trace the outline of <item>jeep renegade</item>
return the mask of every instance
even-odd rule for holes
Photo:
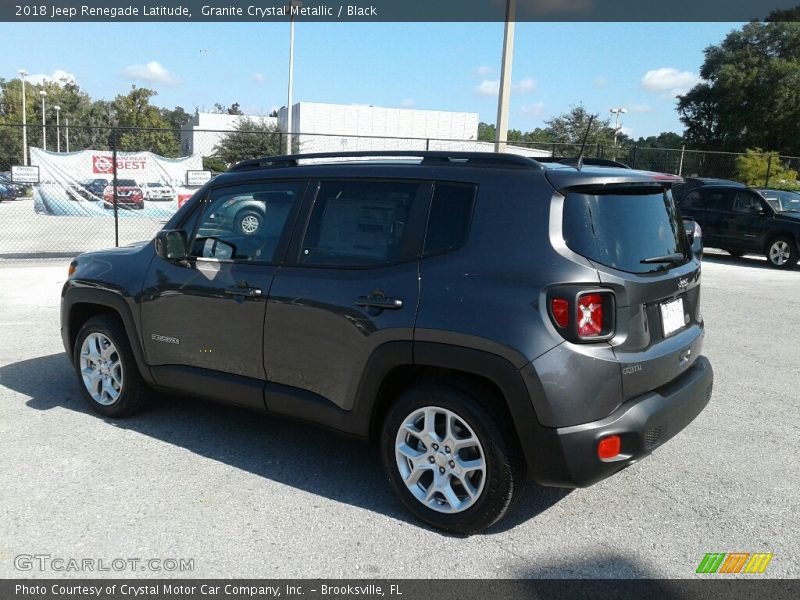
[[[241,163],[200,189],[150,242],[77,256],[62,291],[61,333],[87,400],[97,413],[121,418],[141,408],[154,387],[316,424],[378,443],[388,478],[404,505],[426,523],[451,532],[477,533],[499,520],[520,496],[526,477],[548,486],[588,486],[637,461],[678,433],[702,411],[711,397],[713,370],[702,352],[704,329],[700,308],[699,227],[684,228],[669,190],[676,177],[629,169],[609,161],[536,160],[508,154],[428,152],[363,152],[264,158]],[[244,215],[257,214],[258,227],[242,227]]]

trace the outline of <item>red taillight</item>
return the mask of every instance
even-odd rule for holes
[[[595,337],[603,335],[604,330],[603,317],[603,303],[601,295],[596,293],[592,293],[577,297],[576,324],[577,332],[580,337],[586,338]]]
[[[554,319],[560,328],[566,328],[569,323],[569,304],[567,300],[560,298],[554,298],[551,302],[551,311]]]
[[[607,460],[615,458],[620,454],[621,448],[621,438],[617,435],[611,435],[600,440],[597,451],[599,459]]]

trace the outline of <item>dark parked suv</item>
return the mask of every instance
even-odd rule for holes
[[[465,533],[483,530],[503,516],[519,496],[527,477],[549,486],[588,486],[637,461],[677,434],[703,410],[711,396],[713,373],[702,351],[704,328],[700,310],[700,265],[670,195],[671,176],[606,166],[548,163],[506,154],[423,152],[382,152],[269,158],[242,163],[199,190],[149,243],[81,255],[73,262],[62,295],[62,336],[90,405],[109,418],[127,416],[143,406],[152,386],[313,423],[378,443],[389,479],[404,504],[421,519],[444,530]],[[231,218],[239,202],[257,207],[264,219],[256,232],[242,231]]]
[[[789,196],[785,201],[786,206],[778,199],[775,192],[767,190],[757,190],[727,185],[708,185],[690,191],[679,203],[679,208],[683,216],[691,218],[701,225],[705,246],[723,249],[736,256],[752,253],[765,255],[770,266],[781,269],[791,269],[797,262],[800,255],[800,212],[793,209],[792,201],[797,201]]]

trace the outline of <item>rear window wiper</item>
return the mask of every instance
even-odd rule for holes
[[[685,259],[684,255],[680,253],[667,254],[667,255],[648,258],[640,260],[640,264],[667,263],[672,263],[681,261]]]

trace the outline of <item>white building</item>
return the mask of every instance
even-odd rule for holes
[[[494,143],[478,141],[479,113],[440,111],[307,102],[300,102],[293,105],[293,151],[300,153],[360,151],[365,150],[391,150],[494,151]],[[198,112],[181,131],[181,149],[183,155],[199,154],[211,157],[227,132],[235,129],[239,116]],[[256,116],[246,117],[277,126],[281,132],[286,132],[288,111],[285,106],[279,110],[277,118]],[[550,152],[509,145],[505,151],[531,157],[550,156]]]
[[[414,150],[435,149],[428,140],[457,140],[456,147],[461,140],[477,140],[479,118],[478,113],[454,112],[306,102],[300,102],[293,106],[294,150],[302,153],[368,150]],[[285,107],[278,112],[278,124],[281,131],[287,131],[287,120],[288,112]],[[454,150],[457,147],[439,148]]]
[[[195,154],[199,154],[203,156],[212,156],[221,140],[225,137],[227,133],[235,129],[239,119],[245,118],[272,125],[277,125],[277,118],[252,115],[241,116],[224,114],[206,113],[197,111],[191,121],[181,128],[181,152],[183,156],[189,156]]]

